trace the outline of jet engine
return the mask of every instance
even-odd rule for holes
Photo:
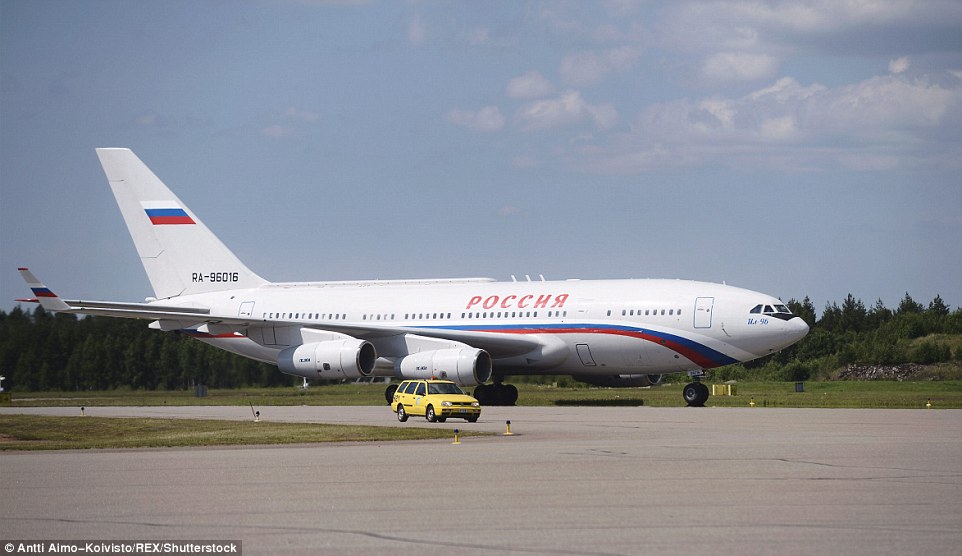
[[[366,377],[372,373],[377,359],[376,350],[370,342],[354,338],[307,343],[282,350],[278,356],[277,363],[280,370],[284,373],[306,378],[332,380]]]
[[[474,386],[485,382],[490,379],[492,371],[492,360],[490,355],[484,350],[473,348],[455,348],[420,352],[408,355],[396,360],[395,370],[402,378],[425,379],[433,378],[450,380],[462,386]]]
[[[614,375],[574,375],[573,378],[578,381],[593,385],[618,388],[621,387],[643,387],[657,385],[662,382],[663,375],[659,374],[618,374]]]

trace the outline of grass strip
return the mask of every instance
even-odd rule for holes
[[[228,389],[210,389],[208,397],[196,397],[192,391],[140,391],[122,390],[91,392],[15,392],[9,405],[16,407],[175,406],[295,406],[384,406],[386,415],[391,414],[384,398],[385,384],[351,384],[315,385],[306,390],[292,387]],[[935,409],[962,408],[962,380],[926,381],[804,381],[804,392],[795,392],[795,382],[737,382],[735,396],[711,396],[707,405],[718,407],[746,407],[753,397],[757,405],[772,407],[851,408],[923,408],[930,399]],[[681,382],[649,388],[618,388],[518,384],[520,406],[606,406],[684,407]],[[709,385],[716,383],[709,378],[705,382]]]
[[[371,442],[452,438],[451,430],[410,427],[387,427],[298,423],[181,419],[36,416],[28,415],[0,415],[0,450],[44,450],[67,449],[262,445],[334,442]],[[473,432],[462,432],[462,436],[479,436],[485,433]]]

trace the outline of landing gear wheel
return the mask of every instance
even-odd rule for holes
[[[503,385],[501,389],[502,394],[501,399],[502,405],[509,406],[515,406],[519,395],[517,387],[511,384],[507,385]]]
[[[709,396],[709,391],[707,386],[699,382],[694,382],[686,385],[683,390],[683,396],[688,406],[693,407],[703,407]]]
[[[405,411],[403,405],[399,403],[397,407],[397,417],[399,422],[407,422],[408,416]]]
[[[385,398],[388,404],[392,402],[395,394],[400,384],[390,384],[385,391]]]
[[[490,399],[490,393],[492,387],[482,384],[476,386],[473,395],[480,403],[482,405],[489,405]]]
[[[425,416],[427,421],[433,423],[438,420],[434,410],[433,405],[429,405],[426,410]]]
[[[515,385],[496,383],[491,385],[478,385],[474,391],[474,396],[482,405],[501,406],[514,406],[518,398],[518,391]]]

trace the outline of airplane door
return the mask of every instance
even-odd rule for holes
[[[251,317],[253,312],[253,308],[255,303],[254,301],[249,301],[241,303],[238,315],[240,317]]]
[[[584,366],[597,366],[593,358],[588,345],[586,344],[577,344],[576,347],[579,356]]]
[[[694,328],[710,328],[712,323],[712,313],[714,298],[712,297],[698,297],[696,299],[694,315]]]

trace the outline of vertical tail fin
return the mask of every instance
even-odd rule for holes
[[[159,178],[128,148],[98,148],[97,153],[115,197],[157,298],[169,298],[181,295],[255,287],[268,283],[243,264]]]

